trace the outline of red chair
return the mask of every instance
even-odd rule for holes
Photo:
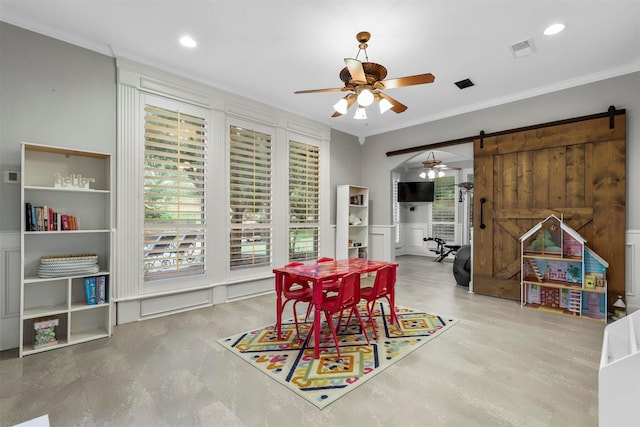
[[[391,266],[386,266],[376,271],[374,282],[372,287],[365,287],[360,289],[360,298],[366,301],[368,316],[373,328],[376,340],[379,340],[372,313],[375,302],[381,298],[386,298],[389,303],[391,314],[390,316],[392,323],[399,323],[395,312],[394,301],[394,284],[393,270]]]
[[[339,344],[336,331],[340,329],[340,319],[336,328],[334,324],[334,315],[339,314],[341,320],[344,310],[349,310],[354,311],[369,344],[369,338],[366,329],[357,308],[360,297],[359,293],[360,287],[360,273],[353,273],[343,276],[337,295],[328,295],[323,292],[323,298],[320,309],[324,312],[326,320],[331,330],[339,358],[341,357],[340,353]],[[314,331],[313,324],[308,335],[309,341]]]
[[[293,277],[285,276],[282,293],[285,299],[282,305],[282,309],[279,315],[281,323],[285,305],[290,301],[293,301],[293,312],[297,336],[300,337],[296,308],[296,304],[299,302],[305,302],[309,304],[307,311],[307,317],[311,310],[313,293],[312,289],[306,281],[301,281]],[[302,262],[292,262],[284,266],[286,267],[292,267],[304,265]]]
[[[340,286],[340,281],[338,280],[333,280],[329,281],[323,282],[323,291],[326,292],[337,292]],[[332,261],[334,261],[334,259],[329,257],[322,257],[317,260],[317,263],[327,262]]]

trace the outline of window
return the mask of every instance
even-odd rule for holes
[[[289,145],[289,260],[306,260],[318,258],[319,212],[319,147],[290,140]]]
[[[144,120],[145,139],[144,154],[144,275],[145,281],[205,274],[205,242],[206,212],[205,208],[206,182],[206,150],[207,130],[206,119],[150,105],[146,105]]]
[[[270,265],[272,254],[272,180],[271,135],[232,125],[230,129],[229,197],[230,201],[230,269],[235,269],[257,267]]]
[[[455,242],[456,200],[455,176],[447,176],[439,178],[435,178],[434,201],[432,205],[432,227],[431,236],[440,238],[448,242]]]
[[[393,224],[395,228],[395,242],[397,245],[400,241],[400,206],[398,200],[398,184],[400,181],[401,177],[400,173],[392,172],[392,202]]]

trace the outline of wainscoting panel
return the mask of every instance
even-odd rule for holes
[[[400,225],[401,247],[395,250],[396,255],[415,255],[426,256],[432,254],[429,250],[426,243],[423,240],[424,237],[428,237],[429,227],[427,223],[402,223]]]
[[[369,249],[368,258],[375,260],[390,261],[390,262],[395,260],[395,244],[394,240],[395,232],[395,226],[389,225],[384,226],[372,225],[369,229]]]
[[[628,312],[640,310],[640,230],[627,230],[626,247],[626,274],[625,289]]]
[[[0,351],[18,347],[19,343],[20,277],[21,260],[20,259],[20,237],[19,233],[0,233],[0,347]]]

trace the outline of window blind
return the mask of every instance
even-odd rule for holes
[[[432,229],[431,236],[441,238],[448,242],[455,242],[455,236],[456,190],[454,176],[447,176],[434,179],[434,201],[432,205]]]
[[[147,105],[145,109],[144,192],[145,219],[144,236],[144,277],[145,281],[203,274],[205,270],[206,184],[206,150],[207,124],[204,118]]]
[[[319,147],[312,145],[294,141],[289,141],[289,260],[306,260],[318,258],[319,234]]]
[[[272,170],[271,135],[231,125],[230,130],[230,174],[229,178],[230,216],[230,269],[236,269],[270,265],[272,253]]]
[[[400,182],[401,176],[399,173],[393,172],[392,175],[392,204],[393,224],[395,228],[395,243],[400,243],[400,206],[398,200],[398,183]]]

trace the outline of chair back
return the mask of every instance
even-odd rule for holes
[[[283,292],[285,293],[285,297],[287,297],[289,292],[300,289],[309,288],[307,281],[302,281],[294,277],[286,275],[284,281]],[[297,262],[291,262],[287,264],[284,266],[288,268],[291,267],[301,266],[305,263]]]
[[[340,311],[346,308],[353,307],[357,304],[360,298],[360,273],[355,272],[346,275],[341,279],[340,286],[338,290],[338,293],[334,300],[335,306],[330,308],[332,312]]]
[[[392,266],[385,266],[376,271],[376,275],[375,277],[373,286],[374,290],[373,295],[374,293],[376,299],[392,293],[393,287]]]

